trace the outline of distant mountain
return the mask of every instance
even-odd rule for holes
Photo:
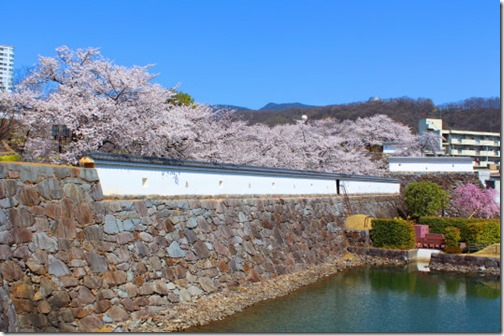
[[[273,103],[269,103],[263,107],[258,110],[267,111],[280,111],[297,108],[314,108],[318,106],[307,105],[300,103],[296,102],[294,103],[285,103],[279,104]]]
[[[216,105],[211,105],[216,109],[224,109],[228,110],[245,111],[250,111],[251,109],[244,107],[232,105],[218,104]]]
[[[418,131],[418,120],[424,118],[442,118],[444,129],[468,130],[494,132],[501,132],[501,103],[499,97],[485,98],[469,98],[460,102],[444,104],[437,106],[428,98],[414,99],[407,97],[384,99],[371,99],[367,101],[336,105],[318,106],[310,106],[298,103],[286,104],[268,104],[259,110],[240,110],[239,116],[251,124],[261,123],[271,126],[282,124],[295,123],[303,114],[308,116],[310,120],[317,120],[331,118],[339,120],[365,118],[380,114],[386,115],[396,121],[408,126],[414,131]]]

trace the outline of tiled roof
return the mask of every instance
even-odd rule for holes
[[[166,168],[174,167],[198,170],[218,170],[233,173],[264,174],[271,175],[283,175],[321,179],[338,179],[343,180],[347,179],[358,180],[363,180],[387,182],[398,182],[398,179],[372,176],[331,173],[325,172],[305,170],[298,170],[278,168],[255,166],[244,165],[225,163],[184,160],[169,158],[153,157],[124,154],[115,154],[96,152],[90,152],[84,156],[90,158],[95,162],[95,165],[108,165],[149,166],[160,166]]]

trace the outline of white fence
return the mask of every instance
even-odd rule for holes
[[[155,158],[149,158],[137,156],[90,153],[86,159],[97,171],[103,192],[106,196],[119,195],[139,196],[154,195],[168,196],[189,195],[203,195],[207,196],[230,195],[334,195],[346,193],[351,194],[398,194],[400,186],[398,179],[353,175],[349,175],[260,167]]]
[[[473,160],[469,157],[389,157],[389,171],[394,172],[473,172]]]

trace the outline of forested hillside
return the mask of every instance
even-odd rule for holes
[[[349,119],[354,120],[360,117],[368,117],[380,114],[386,115],[395,120],[410,127],[413,131],[417,132],[419,119],[429,117],[442,118],[444,123],[443,128],[448,129],[500,132],[501,126],[501,119],[500,98],[470,98],[460,102],[435,106],[431,99],[401,97],[392,99],[370,101],[338,105],[333,105],[317,107],[290,108],[282,110],[252,110],[238,111],[240,115],[251,124],[262,123],[272,126],[280,124],[293,123],[305,114],[311,119],[318,119],[335,118],[341,120]]]

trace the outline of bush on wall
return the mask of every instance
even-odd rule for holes
[[[437,215],[440,211],[448,206],[449,202],[449,194],[437,184],[432,182],[410,182],[405,189],[404,198],[407,208],[407,213],[413,217]]]
[[[415,247],[415,237],[414,224],[410,221],[399,218],[392,219],[372,219],[372,228],[370,231],[370,238],[374,247],[390,248],[405,249],[409,249]]]

